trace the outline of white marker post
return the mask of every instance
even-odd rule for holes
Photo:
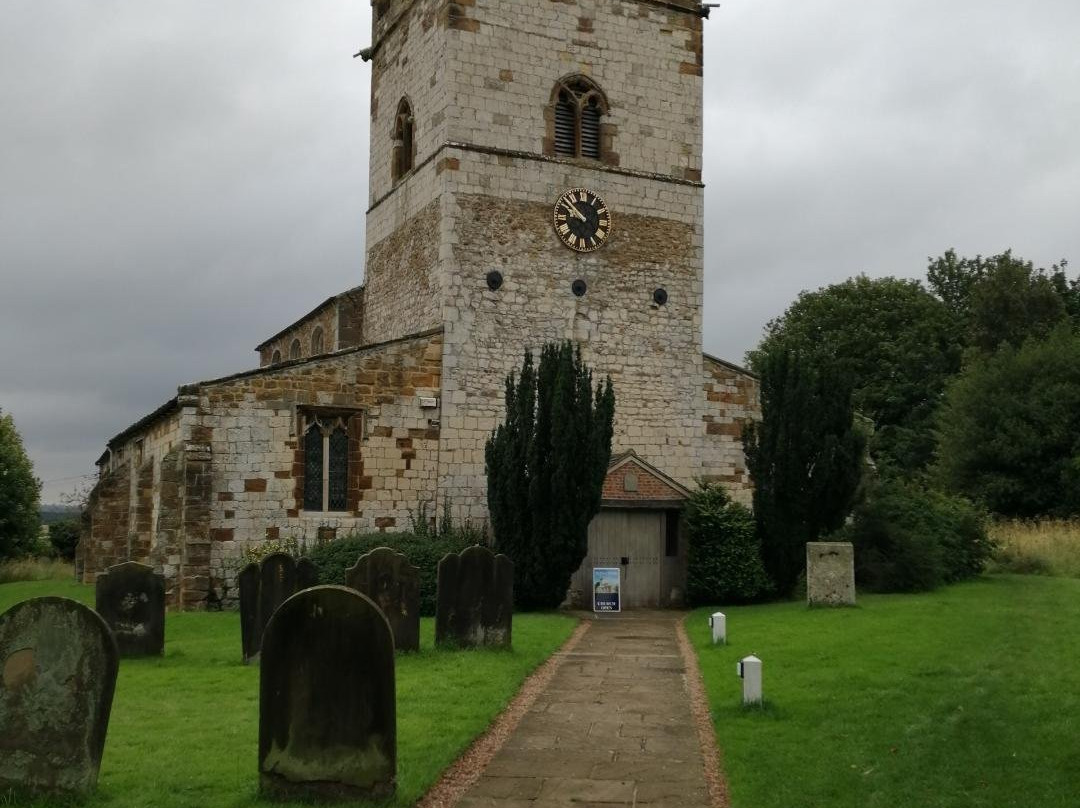
[[[709,623],[712,629],[712,641],[714,645],[719,644],[726,644],[726,617],[724,613],[720,612],[716,612],[711,615],[709,619]]]
[[[762,661],[752,654],[737,663],[737,673],[743,680],[743,705],[761,704],[763,700],[762,689]]]

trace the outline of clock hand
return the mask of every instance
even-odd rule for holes
[[[582,221],[587,221],[587,218],[580,211],[576,206],[564,200],[563,205],[575,216]]]

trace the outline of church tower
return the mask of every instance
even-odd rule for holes
[[[379,342],[441,326],[444,332],[438,508],[448,496],[456,516],[485,517],[484,443],[503,415],[503,379],[520,364],[524,351],[551,341],[573,339],[598,376],[611,375],[618,401],[613,452],[631,451],[684,486],[712,471],[702,349],[703,226],[702,143],[702,29],[704,9],[694,0],[374,0],[372,43],[370,201],[367,223],[365,342]],[[724,460],[726,476],[742,461]]]

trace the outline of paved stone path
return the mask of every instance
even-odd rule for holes
[[[576,808],[630,806],[657,808],[707,808],[711,805],[704,775],[702,757],[684,678],[685,668],[678,646],[675,623],[682,615],[662,612],[633,612],[596,619],[575,648],[565,655],[560,669],[477,781],[458,804],[458,808]]]

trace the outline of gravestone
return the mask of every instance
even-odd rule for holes
[[[237,577],[241,623],[241,630],[243,657],[245,663],[258,656],[261,643],[262,627],[259,618],[259,590],[260,572],[258,563],[250,563],[241,570]]]
[[[163,575],[155,573],[152,567],[135,562],[125,562],[108,568],[96,581],[96,610],[112,631],[122,658],[162,655],[164,651],[165,605],[165,583]]]
[[[511,647],[513,600],[513,563],[506,555],[492,553],[487,547],[475,545],[458,554],[448,553],[438,564],[436,618],[436,644],[448,644],[466,647],[490,646],[495,647]]]
[[[248,662],[258,657],[265,626],[276,609],[287,599],[300,590],[315,586],[318,582],[317,569],[309,559],[303,558],[298,561],[286,553],[274,553],[267,556],[258,564],[249,564],[242,569],[237,577],[241,618],[241,632],[244,663]]]
[[[267,797],[292,800],[352,800],[392,795],[396,781],[396,706],[393,638],[389,624],[372,600],[350,588],[339,586],[319,586],[301,591],[279,607],[266,627],[261,655],[259,750],[260,791]]]
[[[43,597],[21,602],[0,616],[0,795],[29,793],[49,795],[88,794],[96,786],[118,670],[118,653],[115,639],[104,620],[86,605],[65,598]]]
[[[397,650],[414,651],[419,649],[420,609],[420,580],[418,568],[410,564],[406,556],[386,547],[379,547],[361,556],[355,565],[346,570],[346,585],[362,593],[376,603],[390,624]]]
[[[807,603],[811,606],[834,606],[855,605],[856,601],[853,549],[853,544],[846,542],[812,542],[806,544],[807,560]]]

